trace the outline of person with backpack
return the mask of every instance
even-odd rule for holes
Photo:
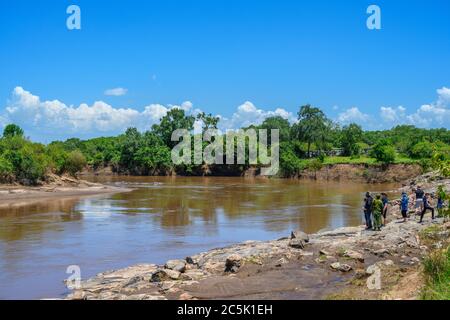
[[[409,202],[409,198],[406,192],[402,192],[402,196],[400,204],[400,208],[403,219],[403,222],[406,222],[407,218],[408,208]]]
[[[366,195],[364,199],[364,208],[363,206],[365,220],[366,224],[366,230],[371,229],[372,229],[372,218],[373,202],[373,198],[368,191],[367,193],[366,191]]]
[[[430,210],[432,214],[432,220],[436,219],[435,218],[434,215],[434,208],[430,205],[429,200],[430,194],[428,193],[427,192],[423,198],[423,210],[422,210],[420,219],[419,223],[422,223],[423,219],[424,216],[427,210]]]

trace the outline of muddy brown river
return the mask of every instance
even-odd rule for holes
[[[269,179],[178,177],[92,177],[88,180],[133,188],[133,192],[76,199],[47,200],[15,209],[0,209],[0,299],[33,299],[62,297],[69,292],[63,281],[69,276],[66,272],[68,266],[75,265],[80,267],[82,279],[86,279],[102,271],[120,268],[139,263],[163,263],[170,258],[181,258],[210,249],[248,240],[267,240],[287,236],[291,230],[298,229],[311,233],[327,228],[358,225],[364,221],[361,210],[364,191],[387,191],[395,189],[396,185],[367,185],[363,184]]]

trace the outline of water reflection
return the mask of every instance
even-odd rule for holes
[[[82,276],[86,278],[102,271],[143,262],[163,262],[170,258],[181,257],[212,248],[250,239],[255,240],[271,239],[285,236],[293,229],[301,229],[310,233],[325,228],[333,228],[345,225],[356,225],[362,222],[361,203],[364,192],[375,187],[359,184],[324,183],[284,180],[225,178],[214,178],[92,177],[91,180],[136,188],[133,192],[78,199],[45,200],[28,206],[0,207],[0,298],[33,298],[54,297],[66,293],[61,281],[67,276],[65,272],[67,265],[76,264],[82,268]],[[376,190],[388,190],[394,187],[389,185],[379,185]]]

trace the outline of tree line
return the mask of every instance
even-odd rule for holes
[[[203,125],[203,130],[217,129],[220,119],[210,114],[201,113],[196,116],[188,115],[182,109],[172,109],[156,124],[149,131],[141,132],[134,128],[127,129],[125,133],[115,137],[102,137],[86,140],[74,138],[63,141],[55,141],[47,145],[34,143],[25,137],[22,129],[14,124],[7,125],[0,140],[0,182],[17,182],[28,184],[35,184],[45,180],[49,172],[60,174],[66,173],[75,175],[87,165],[94,169],[110,167],[117,173],[136,175],[164,175],[172,173],[187,175],[200,175],[204,169],[204,165],[174,165],[171,160],[171,150],[177,142],[171,141],[172,132],[177,129],[186,129],[192,132],[197,118]],[[342,127],[329,119],[321,109],[306,104],[300,108],[297,114],[298,121],[293,124],[279,116],[266,118],[261,125],[251,127],[257,129],[280,129],[280,176],[287,177],[294,176],[304,169],[319,169],[323,164],[337,159],[340,163],[371,160],[381,164],[393,163],[400,160],[420,163],[426,169],[437,167],[446,173],[450,157],[450,131],[446,129],[423,129],[410,125],[400,125],[389,130],[365,131],[358,125],[354,123]],[[212,174],[239,175],[249,168],[249,164],[216,167],[211,169]],[[339,156],[331,158],[333,154]]]

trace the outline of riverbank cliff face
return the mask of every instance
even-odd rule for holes
[[[417,218],[413,216],[406,222],[402,222],[397,201],[392,201],[388,215],[390,220],[381,232],[365,230],[363,226],[349,227],[308,235],[300,231],[296,231],[282,239],[262,242],[258,241],[250,241],[223,248],[215,249],[186,258],[167,261],[164,265],[144,264],[102,273],[91,279],[82,282],[81,286],[69,295],[66,299],[128,299],[132,300],[197,299],[417,299],[420,293],[422,278],[420,272],[421,260],[435,247],[449,245],[450,224],[442,218],[431,221],[431,217],[427,216],[423,224],[419,224]],[[434,191],[438,184],[450,187],[450,180],[431,181],[427,177],[416,179],[429,191]],[[423,240],[423,235],[432,233],[431,242]]]
[[[329,165],[323,165],[323,167],[315,171],[307,169],[301,171],[291,178],[308,179],[326,181],[347,181],[373,183],[380,183],[401,182],[415,177],[421,174],[423,170],[418,164],[392,164],[388,165],[348,164],[331,164]],[[255,177],[260,175],[260,168],[252,167],[245,169],[235,166],[211,166],[203,165],[196,170],[190,173],[191,176],[230,176]],[[89,168],[83,171],[82,175],[97,175],[102,176],[121,175],[111,167],[104,167],[95,169]],[[176,172],[167,172],[166,175],[176,175]]]

